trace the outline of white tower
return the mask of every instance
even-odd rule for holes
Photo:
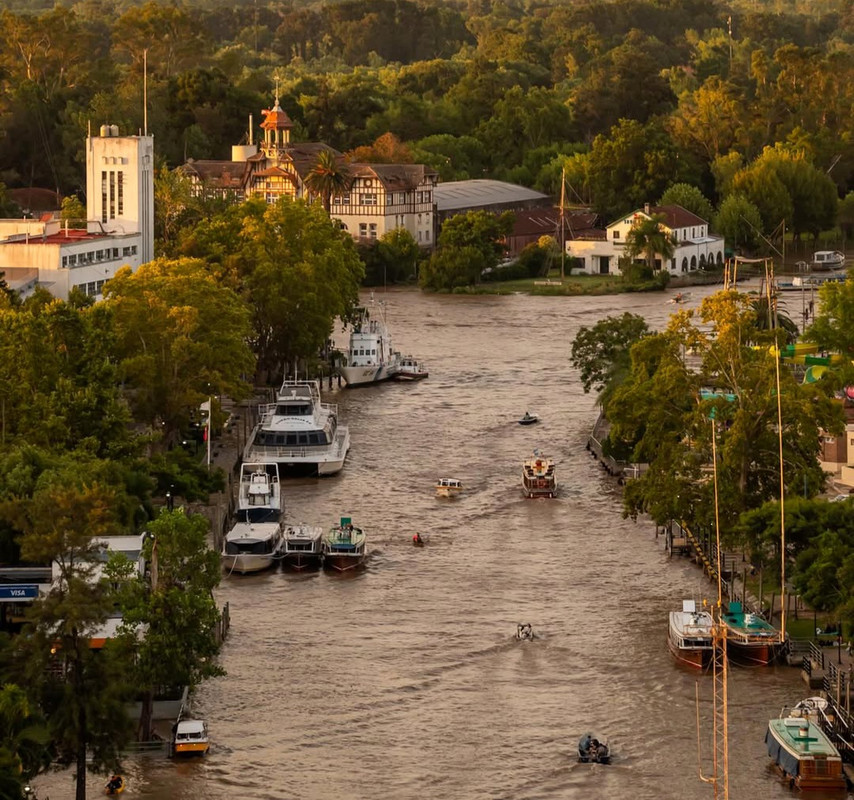
[[[154,194],[153,177],[154,161],[153,136],[120,136],[117,125],[101,125],[99,136],[87,136],[87,228],[90,233],[139,234],[141,238],[140,251],[140,263],[146,263],[154,258]]]

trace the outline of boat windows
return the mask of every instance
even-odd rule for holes
[[[308,433],[298,433],[298,444],[302,446],[308,444]]]
[[[228,541],[225,548],[226,555],[238,555],[242,554],[257,555],[263,555],[270,554],[273,550],[274,544],[271,540],[255,541],[241,541],[236,542]]]
[[[278,416],[311,416],[312,412],[311,404],[297,403],[277,403],[275,414]]]
[[[245,521],[249,523],[274,523],[278,521],[280,515],[279,511],[273,508],[255,508],[255,509],[245,509]]]
[[[284,443],[287,446],[296,446],[298,442],[297,438],[297,434],[288,434]],[[282,438],[284,437],[279,437]]]

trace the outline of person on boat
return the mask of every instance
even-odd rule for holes
[[[683,298],[683,293],[679,292],[674,296],[674,301],[677,303],[681,303]]]
[[[107,784],[107,789],[111,792],[117,792],[121,788],[123,784],[123,777],[117,774],[113,774]]]

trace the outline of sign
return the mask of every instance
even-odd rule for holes
[[[12,602],[36,599],[39,595],[39,586],[36,584],[20,584],[4,585],[0,584],[0,602]]]

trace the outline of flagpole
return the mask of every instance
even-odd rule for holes
[[[211,428],[212,406],[212,396],[209,397],[208,406],[207,429],[207,463],[208,469],[210,469],[211,463]]]

